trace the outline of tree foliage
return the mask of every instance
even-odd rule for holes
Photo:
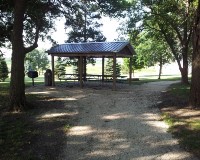
[[[26,63],[26,68],[27,72],[29,70],[34,70],[39,71],[39,74],[45,70],[49,67],[49,60],[46,53],[44,51],[40,51],[36,49],[30,52],[31,53],[26,54],[26,59],[25,57]]]
[[[138,56],[139,61],[142,61],[145,67],[146,66],[153,66],[157,64],[159,64],[160,69],[159,70],[159,74],[158,79],[160,79],[162,71],[162,66],[167,63],[174,61],[174,59],[173,57],[170,49],[166,42],[161,38],[163,37],[158,37],[157,35],[153,34],[150,32],[143,32],[139,35],[138,44],[136,47],[136,52]]]
[[[109,75],[113,75],[113,59],[112,58],[108,58],[107,62],[106,60],[105,74]],[[116,75],[119,76],[121,75],[121,65],[118,64],[120,63],[116,63]]]
[[[4,82],[6,78],[8,78],[9,71],[8,70],[7,64],[4,57],[3,58],[3,54],[0,54],[0,81]]]
[[[66,22],[66,26],[70,26],[71,27],[71,31],[68,34],[69,38],[68,38],[67,42],[92,42],[90,41],[98,42],[105,41],[106,39],[103,35],[100,30],[100,27],[103,25],[98,21],[102,18],[101,17],[100,9],[97,2],[91,1],[77,1],[77,3],[73,4],[77,6],[77,10],[71,18],[68,18]]]
[[[182,83],[188,83],[188,55],[191,54],[190,51],[191,44],[192,26],[194,18],[194,12],[196,5],[196,0],[192,1],[185,0],[181,1],[168,0],[162,1],[140,0],[134,3],[132,9],[129,16],[130,17],[129,22],[127,26],[130,37],[132,39],[136,38],[138,34],[144,31],[148,31],[152,32],[157,33],[157,38],[162,37],[168,45],[177,63],[181,73],[182,77]]]
[[[131,58],[132,62],[131,61],[132,65],[132,72],[134,76],[134,71],[137,70],[139,70],[145,67],[144,63],[145,62],[140,59],[139,58],[137,52],[136,55],[135,55]],[[124,58],[123,61],[123,66],[122,66],[124,71],[127,73],[128,73],[130,66],[129,68],[130,62],[130,58]]]
[[[56,62],[55,71],[55,76],[56,74],[59,78],[59,75],[64,74],[66,74],[66,70],[65,66],[66,68],[66,63],[63,61],[61,57],[58,57]]]

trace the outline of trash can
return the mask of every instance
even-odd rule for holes
[[[45,81],[45,86],[52,86],[52,71],[49,69],[47,69],[44,75]]]

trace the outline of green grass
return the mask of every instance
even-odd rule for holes
[[[30,137],[28,136],[30,132],[30,126],[28,118],[27,120],[27,115],[31,114],[30,112],[18,113],[11,113],[7,112],[9,99],[9,83],[7,82],[0,82],[0,120],[0,146],[0,151],[1,159],[18,160],[25,159],[27,159],[20,154],[23,152],[23,148],[28,142]],[[39,98],[38,96],[34,95],[27,95],[27,100],[29,101],[33,101]]]
[[[178,138],[181,146],[187,150],[190,151],[200,157],[200,120],[192,118],[194,117],[192,116],[184,117],[171,115],[173,114],[169,112],[163,112],[162,115],[162,119],[169,125],[169,129],[168,131]],[[180,83],[178,83],[172,85],[169,90],[170,96],[173,96],[183,100],[188,99],[189,95],[190,87],[189,85],[184,85]],[[179,106],[175,106],[178,108],[179,108]],[[172,113],[174,111],[173,109]]]
[[[1,151],[2,158],[12,159],[16,159],[20,156],[19,153],[20,153],[22,148],[25,144],[26,142],[24,139],[24,138],[27,133],[27,127],[28,123],[20,118],[17,118],[16,114],[15,116],[9,115],[10,116],[3,117],[3,118],[0,123],[1,131],[0,140],[1,146],[3,146],[0,151]]]
[[[36,117],[43,112],[45,112],[51,109],[51,107],[44,107],[46,106],[42,103],[47,100],[47,97],[45,97],[38,95],[32,95],[30,94],[26,95],[27,100],[28,102],[32,102],[31,104],[36,101],[44,101],[40,104],[42,104],[45,106],[37,106],[35,109],[20,113],[11,113],[7,112],[8,105],[9,99],[9,83],[7,82],[0,82],[0,147],[0,155],[1,155],[0,159],[3,160],[32,160],[41,159],[32,153],[36,151],[30,147],[29,146],[35,141],[34,137],[50,136],[48,137],[54,136],[53,140],[55,137],[54,134],[60,132],[62,133],[62,131],[57,131],[53,129],[49,130],[48,132],[44,132],[42,127],[37,127],[38,122]],[[54,121],[52,122],[53,124],[56,123],[62,127],[63,133],[69,131],[67,130],[71,127],[67,124],[63,125],[61,125],[62,121],[60,119],[61,123]],[[26,86],[30,86],[32,82],[26,82]],[[43,83],[42,81],[38,81],[37,80],[36,85]],[[49,121],[45,122],[41,122],[44,123],[48,124],[51,122]],[[51,104],[52,106],[52,101]]]
[[[63,127],[65,132],[66,132],[71,128],[73,127],[68,124],[65,124],[67,125],[63,125],[65,126]]]
[[[0,83],[0,107],[1,111],[6,109],[8,105],[8,101],[9,87],[8,88],[9,84],[10,83]]]
[[[162,79],[158,79],[156,78],[158,77],[154,76],[152,77],[148,78],[150,77],[145,77],[139,78],[139,81],[133,81],[132,84],[135,85],[140,85],[146,83],[153,82],[168,81],[179,81],[181,78],[177,76],[171,76],[163,77]]]
[[[166,124],[167,123],[170,127],[174,126],[175,123],[178,122],[178,119],[175,118],[170,116],[168,113],[163,113],[162,116],[162,118]]]
[[[189,84],[187,85],[181,83],[177,83],[172,85],[171,84],[170,90],[171,94],[175,96],[178,96],[184,99],[184,98],[188,98],[189,96],[190,89],[190,85]]]
[[[170,132],[178,138],[181,146],[187,150],[188,150],[198,155],[199,157],[200,149],[200,122],[199,120],[195,120],[189,121],[190,122],[181,119],[169,117],[164,117],[165,123],[166,121],[169,125],[170,126],[169,131]]]

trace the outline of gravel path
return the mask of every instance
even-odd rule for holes
[[[71,88],[65,88],[59,87],[55,89],[51,96],[59,97],[59,98],[67,100],[66,105],[71,113],[77,113],[73,119],[73,128],[72,126],[67,134],[66,146],[63,149],[63,153],[59,159],[64,160],[197,160],[188,153],[182,150],[179,146],[177,140],[173,138],[171,134],[167,133],[167,126],[164,122],[160,121],[159,110],[154,106],[160,101],[159,97],[161,92],[165,90],[172,82],[154,82],[152,83],[148,83],[141,85],[136,85],[132,86],[121,84],[116,92],[111,90],[112,89],[89,87],[86,86],[83,90],[75,87]]]

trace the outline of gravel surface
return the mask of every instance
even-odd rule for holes
[[[198,159],[194,157],[180,148],[177,140],[173,138],[171,134],[167,132],[168,126],[160,120],[159,110],[155,106],[160,100],[160,93],[166,89],[172,82],[154,82],[152,83],[148,83],[141,85],[130,86],[125,84],[120,84],[117,91],[112,91],[109,86],[95,87],[95,85],[91,87],[86,86],[82,90],[77,87],[70,88],[65,86],[58,87],[52,91],[51,96],[58,97],[62,100],[66,100],[67,110],[74,114],[72,126],[67,133],[66,145],[64,147],[59,159],[62,160],[194,160]]]

